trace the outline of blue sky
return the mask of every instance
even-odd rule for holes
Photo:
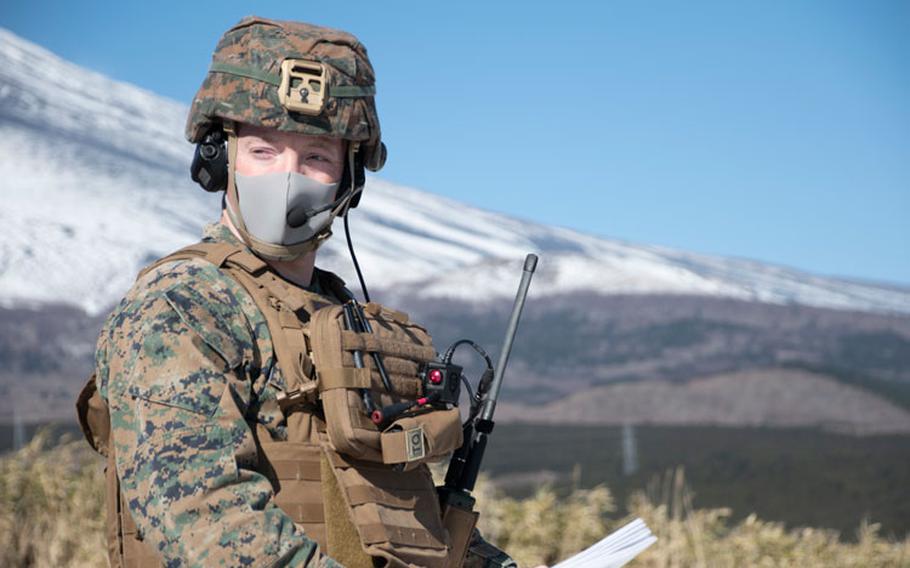
[[[203,77],[219,34],[246,14],[309,21],[352,31],[367,45],[378,75],[378,102],[390,159],[381,177],[509,214],[625,240],[770,261],[827,274],[910,284],[910,1],[581,2],[255,2],[63,2],[11,0],[0,6],[0,24],[76,63],[188,104]]]

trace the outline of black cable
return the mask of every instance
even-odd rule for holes
[[[468,392],[470,400],[473,400],[475,396],[473,389],[469,381],[465,375],[461,374],[460,376],[461,380],[466,388]]]
[[[462,374],[461,379],[467,388],[470,398],[470,402],[469,415],[463,426],[474,420],[479,412],[483,396],[492,380],[494,370],[492,360],[483,348],[473,341],[468,339],[460,339],[452,344],[446,351],[442,357],[442,361],[447,365],[450,364],[456,350],[462,345],[468,345],[472,347],[474,351],[484,359],[486,365],[486,369],[479,383],[477,393],[474,392],[467,378]]]
[[[460,339],[452,344],[443,355],[442,360],[445,364],[451,363],[452,358],[457,348],[462,345],[466,344],[471,346],[485,361],[488,370],[493,370],[493,365],[492,360],[483,348],[473,341],[468,339]]]
[[[469,394],[469,400],[468,415],[462,424],[463,430],[468,424],[473,422],[479,412],[479,400],[477,399],[468,379],[463,373],[460,377]]]
[[[364,296],[365,302],[369,303],[371,300],[358,262],[354,250],[350,234],[348,217],[349,209],[347,209],[343,217],[345,234],[348,247]]]

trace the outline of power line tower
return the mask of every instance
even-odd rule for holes
[[[13,402],[13,450],[17,451],[24,447],[26,442],[26,436],[24,422],[22,416],[19,411],[15,399]]]
[[[634,425],[629,423],[624,423],[622,427],[622,464],[623,474],[627,476],[635,474],[638,470],[639,466],[638,461],[637,443]]]

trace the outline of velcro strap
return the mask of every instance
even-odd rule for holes
[[[366,478],[372,483],[390,490],[412,490],[422,486],[414,475],[405,475],[406,472],[397,471],[382,463],[349,459],[333,451],[329,456],[332,467],[343,470],[353,468],[357,470],[358,474]]]
[[[276,475],[279,480],[300,480],[321,481],[320,465],[318,461],[284,460],[272,460],[270,464]]]
[[[435,351],[431,346],[421,345],[387,339],[380,339],[374,335],[343,330],[341,334],[342,349],[349,351],[360,351],[375,352],[414,360],[427,361],[433,360],[435,356]]]
[[[369,388],[371,383],[369,369],[364,368],[360,369],[354,368],[345,367],[341,368],[330,368],[317,370],[319,390],[322,391],[341,388]]]
[[[274,85],[280,87],[281,79],[279,75],[270,73],[250,66],[236,65],[224,62],[213,62],[209,69],[209,73],[223,73],[241,77],[248,78]]]
[[[374,96],[376,92],[375,86],[371,85],[364,86],[354,85],[330,85],[328,88],[328,93],[330,97],[343,98],[357,98]]]
[[[342,342],[342,348],[348,351],[353,351],[380,352],[380,343],[377,337],[371,334],[355,332],[348,330],[343,330],[341,338]],[[382,352],[388,352],[384,350]]]
[[[355,506],[367,503],[378,503],[387,506],[408,509],[414,508],[421,494],[427,492],[419,490],[397,490],[403,495],[397,495],[384,490],[378,487],[369,485],[358,485],[347,488],[347,494],[351,505]]]
[[[282,328],[299,330],[302,329],[302,325],[297,315],[288,309],[278,309],[279,322]],[[302,336],[300,341],[303,341]]]
[[[251,274],[255,274],[267,268],[268,265],[262,259],[251,253],[245,250],[239,249],[227,257],[225,261],[227,264],[236,266]]]
[[[325,521],[324,507],[322,503],[287,503],[281,502],[280,498],[276,498],[276,502],[284,512],[288,514],[295,523],[307,522],[308,523],[320,523]]]
[[[421,427],[407,430],[388,431],[381,433],[381,443],[382,459],[385,464],[397,464],[410,462],[424,458],[427,452],[426,443],[426,438]],[[416,443],[409,444],[409,440],[412,435],[417,437]]]
[[[202,256],[215,265],[220,267],[228,256],[239,250],[237,246],[226,243],[213,243],[203,242],[186,247],[180,251],[194,255]]]
[[[369,302],[364,307],[364,311],[375,317],[382,313],[384,307],[385,315],[386,315],[396,322],[402,324],[408,323],[409,319],[408,314],[404,312],[385,307],[380,304],[373,302]]]
[[[209,73],[223,73],[255,80],[279,87],[281,83],[281,75],[270,73],[251,66],[237,65],[224,62],[213,62],[209,69]],[[350,85],[329,85],[327,94],[332,97],[344,98],[367,97],[375,95],[375,86],[371,85],[366,86]]]
[[[184,247],[158,260],[142,269],[136,278],[140,278],[152,270],[161,265],[170,262],[181,260],[189,260],[197,258],[203,258],[219,267],[223,264],[225,258],[240,250],[236,245],[232,245],[228,243],[220,243],[204,241]]]
[[[444,549],[446,545],[425,529],[417,527],[408,527],[389,525],[378,523],[371,523],[358,526],[359,532],[363,541],[366,545],[388,542],[401,545],[427,548]]]

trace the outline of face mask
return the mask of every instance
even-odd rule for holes
[[[307,242],[333,222],[332,210],[342,201],[335,198],[339,183],[324,184],[294,171],[250,176],[235,174],[235,182],[240,212],[247,231],[255,238],[270,244],[285,246]]]

